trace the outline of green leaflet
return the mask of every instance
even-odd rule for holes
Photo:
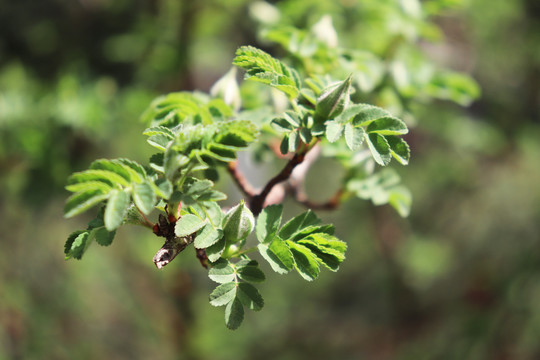
[[[366,127],[366,132],[371,133],[377,133],[383,135],[402,135],[408,133],[408,129],[405,123],[401,120],[397,118],[393,117],[384,117],[373,121]]]
[[[249,282],[261,282],[265,278],[264,274],[260,269],[256,261],[242,260],[236,263],[232,263],[223,259],[219,259],[212,267],[209,271],[209,278],[221,284],[211,293],[209,299],[212,306],[225,306],[225,321],[227,326],[231,329],[235,329],[240,325],[243,320],[244,314],[244,307],[256,311],[261,310],[264,305],[264,301],[259,291]]]
[[[78,193],[77,193],[69,197],[64,208],[64,215],[67,219],[83,212],[94,206],[109,197],[109,193],[105,193],[101,190],[90,190]]]
[[[318,219],[314,212],[310,210],[295,217],[290,220],[283,226],[279,232],[280,238],[284,239],[288,239],[293,236],[293,234],[308,226],[313,225],[320,223],[320,219]]]
[[[233,64],[246,70],[245,78],[263,83],[271,86],[285,93],[288,97],[292,99],[297,97],[299,93],[299,79],[297,73],[278,60],[261,50],[250,46],[242,46],[237,51],[234,59]]]
[[[192,234],[196,232],[202,228],[206,225],[206,221],[195,215],[190,214],[186,214],[181,217],[176,221],[175,230],[175,235],[178,237],[184,237]]]
[[[348,105],[350,99],[350,95],[352,76],[350,76],[342,82],[330,86],[323,90],[320,96],[318,97],[315,112],[316,116],[321,119],[323,122],[329,119],[333,119],[341,113]]]
[[[228,329],[235,330],[240,326],[243,321],[244,315],[244,310],[242,305],[239,299],[235,297],[235,299],[226,305],[225,312],[225,322]]]
[[[350,123],[346,123],[344,132],[346,143],[350,150],[355,151],[360,149],[362,144],[364,140],[365,130],[361,127],[355,127]]]
[[[293,255],[295,263],[295,267],[298,272],[304,279],[308,281],[312,281],[317,278],[320,272],[319,266],[317,260],[309,249],[309,248],[291,241],[286,241]]]
[[[112,231],[118,228],[122,223],[126,215],[129,204],[130,197],[128,193],[124,191],[115,189],[110,192],[110,194],[105,210],[104,216],[104,220],[105,226],[108,231]]]
[[[107,246],[111,245],[113,240],[115,236],[115,231],[109,232],[106,228],[102,227],[100,227],[94,230],[93,231],[93,236],[94,236],[97,243],[102,246]]]
[[[280,274],[285,274],[289,272],[294,266],[294,259],[292,254],[289,248],[282,239],[276,238],[269,244],[259,244],[258,249],[261,255],[270,265],[274,271]]]
[[[271,205],[264,208],[259,215],[257,220],[256,229],[256,235],[259,242],[263,243],[267,243],[273,240],[279,228],[281,221],[283,209],[283,205]]]
[[[200,249],[204,249],[216,244],[219,240],[223,238],[223,231],[220,229],[216,229],[210,224],[206,224],[198,233],[194,241],[195,248]]]
[[[409,161],[410,157],[410,149],[408,144],[402,138],[395,136],[386,136],[386,139],[390,147],[391,153],[394,158],[403,165],[407,165]]]
[[[366,141],[367,139],[368,146],[375,161],[382,166],[386,166],[390,161],[392,156],[388,142],[384,136],[377,133],[370,133],[365,135]]]
[[[156,201],[156,196],[153,188],[149,182],[146,181],[141,183],[135,184],[133,187],[133,200],[138,209],[140,209],[146,216],[154,209],[154,205]]]

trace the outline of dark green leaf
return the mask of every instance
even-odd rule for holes
[[[366,139],[370,150],[375,161],[382,166],[386,166],[390,161],[392,157],[390,150],[390,146],[384,136],[376,133],[367,134]]]
[[[280,144],[280,151],[282,155],[286,155],[289,151],[289,136],[285,134]]]
[[[101,227],[94,230],[94,235],[96,240],[99,245],[105,246],[109,246],[112,242],[115,236],[116,232],[116,231],[109,232],[106,228],[102,227]]]
[[[261,310],[264,305],[264,301],[262,297],[256,288],[252,284],[242,282],[238,284],[237,297],[244,306],[252,310],[257,311]]]
[[[336,226],[329,224],[325,225],[311,225],[304,228],[300,231],[296,232],[289,240],[293,241],[297,241],[302,239],[312,234],[322,233],[324,234],[333,235]]]
[[[78,232],[71,234],[66,243],[65,247],[65,251],[68,258],[72,257],[76,259],[80,260],[88,247],[92,239],[88,230],[83,232]],[[69,249],[67,248],[69,244]]]
[[[225,309],[225,322],[228,329],[234,330],[238,328],[241,324],[243,320],[244,316],[244,310],[242,305],[239,299],[235,298],[234,300],[228,303]]]
[[[111,191],[105,210],[104,216],[104,220],[105,226],[108,231],[113,231],[119,227],[122,223],[127,212],[129,204],[130,197],[128,193],[124,191],[115,189]]]
[[[386,139],[390,147],[391,153],[394,158],[403,165],[407,165],[409,161],[410,157],[410,149],[408,144],[402,138],[395,136],[385,136]]]
[[[256,231],[257,239],[262,243],[267,243],[273,240],[279,228],[281,221],[283,209],[283,205],[271,205],[264,208],[259,215],[257,221],[256,227]]]
[[[238,266],[237,264],[237,269],[238,275],[241,279],[245,281],[258,283],[259,282],[263,282],[265,279],[265,274],[260,268],[256,261],[251,261],[248,265],[244,266]]]

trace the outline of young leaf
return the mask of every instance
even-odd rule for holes
[[[402,135],[408,133],[408,129],[405,123],[401,120],[397,118],[393,117],[384,117],[371,122],[367,127],[366,132],[371,133],[377,133],[383,135]]]
[[[228,329],[234,330],[238,328],[241,324],[243,320],[244,316],[244,310],[242,305],[239,299],[235,298],[234,300],[228,303],[225,309],[225,322]]]
[[[140,209],[146,216],[154,209],[154,205],[156,201],[156,196],[152,187],[149,182],[145,181],[145,182],[135,184],[133,187],[133,200],[138,209]]]
[[[360,149],[362,144],[364,140],[365,130],[361,127],[355,127],[350,123],[345,124],[345,137],[346,143],[350,150],[355,151]]]
[[[109,192],[113,188],[106,183],[99,181],[86,181],[88,182],[83,182],[71,184],[66,186],[65,189],[72,192],[81,192],[96,191],[100,192],[104,194]]]
[[[278,230],[281,223],[282,214],[283,210],[283,206],[281,205],[271,205],[264,208],[259,215],[257,220],[256,229],[256,235],[259,242],[263,243],[267,243],[273,240]]]
[[[124,191],[115,189],[111,191],[105,210],[104,216],[104,220],[105,226],[108,231],[113,231],[119,227],[122,223],[127,212],[128,207],[130,198],[128,193]]]
[[[313,225],[320,223],[320,221],[314,213],[310,210],[309,210],[295,217],[290,220],[283,226],[279,232],[279,237],[283,239],[289,239],[297,232],[308,226]]]
[[[367,126],[373,121],[379,119],[393,116],[387,111],[383,109],[376,106],[365,104],[360,104],[351,109],[351,113],[356,113],[353,118],[352,122],[354,126]]]
[[[261,50],[250,46],[242,46],[237,51],[234,59],[233,64],[246,70],[246,74],[245,78],[257,81],[271,86],[285,93],[291,99],[297,98],[299,91],[299,85],[293,70],[278,60]]]
[[[385,136],[386,139],[390,147],[391,153],[396,160],[403,165],[407,165],[409,161],[410,157],[410,149],[408,144],[402,138],[395,136]]]
[[[88,231],[78,231],[80,232],[75,232],[70,235],[67,240],[65,245],[65,249],[66,259],[72,257],[76,259],[80,260],[88,247],[92,238]]]
[[[384,136],[376,133],[370,133],[365,136],[370,150],[375,161],[382,166],[386,166],[390,161],[392,157],[390,150],[390,146]]]
[[[295,263],[295,267],[300,275],[307,281],[311,281],[315,280],[318,276],[320,272],[319,266],[311,251],[306,247],[302,245],[295,243],[291,241],[286,241],[293,255]]]
[[[238,284],[237,294],[236,295],[242,304],[251,310],[258,311],[262,309],[264,305],[264,301],[258,290],[252,285],[248,283],[243,282]]]
[[[269,244],[259,244],[258,249],[261,255],[270,265],[274,271],[280,274],[286,274],[293,268],[294,264],[294,259],[292,254],[289,248],[282,239],[277,238]]]
[[[237,284],[234,282],[228,282],[218,286],[210,295],[210,304],[214,306],[221,306],[225,305],[235,298]]]
[[[64,208],[64,217],[69,218],[79,214],[87,210],[91,207],[95,205],[108,198],[110,194],[105,194],[100,190],[92,190],[74,194],[70,197],[68,199]]]
[[[334,142],[338,140],[341,136],[343,132],[343,125],[338,122],[334,120],[332,121],[327,121],[326,124],[326,136],[327,140],[333,143]]]
[[[184,237],[192,234],[196,232],[202,228],[206,225],[206,221],[203,220],[199,217],[195,215],[191,214],[186,214],[179,218],[176,223],[175,228],[175,235],[178,237]]]
[[[124,186],[128,186],[129,182],[123,177],[113,172],[106,170],[97,170],[92,169],[72,174],[68,179],[68,185],[92,181],[100,181],[105,183],[111,187],[116,187],[119,185]]]

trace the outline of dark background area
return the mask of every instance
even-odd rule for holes
[[[213,285],[189,249],[163,271],[157,271],[150,259],[161,245],[156,237],[132,227],[122,227],[110,248],[93,246],[82,261],[63,261],[63,244],[70,231],[84,227],[89,218],[63,219],[62,209],[67,193],[63,188],[70,173],[84,169],[97,157],[127,157],[144,163],[152,150],[144,144],[139,116],[155,96],[174,90],[207,90],[229,68],[237,46],[251,44],[281,56],[281,50],[257,36],[262,24],[251,0],[146,0],[0,1],[0,358],[12,359],[388,359],[540,359],[540,7],[537,1],[439,0],[423,1],[399,0],[284,0],[271,2],[281,10],[281,21],[308,29],[325,14],[331,15],[342,44],[385,57],[385,47],[396,33],[418,32],[421,36],[407,38],[408,46],[425,55],[432,64],[468,73],[481,85],[482,97],[465,107],[438,98],[427,101],[415,96],[410,112],[411,133],[406,137],[413,151],[409,167],[395,167],[414,197],[411,215],[403,220],[389,206],[375,207],[366,201],[352,200],[336,211],[319,213],[325,221],[336,223],[338,235],[349,244],[347,258],[337,274],[325,272],[312,284],[295,275],[279,276],[263,264],[269,279],[259,288],[267,303],[261,313],[248,313],[242,327],[235,332],[225,329],[222,310],[207,303]],[[317,199],[332,193],[332,162],[318,162],[308,180],[308,191]],[[411,15],[420,4],[421,18]],[[385,104],[384,92],[377,101]],[[409,68],[412,74],[423,69]]]

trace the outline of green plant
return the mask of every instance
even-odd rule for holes
[[[158,150],[145,166],[127,159],[95,160],[88,170],[72,174],[66,188],[74,193],[66,202],[65,217],[73,217],[99,204],[101,209],[85,230],[76,231],[69,236],[65,246],[66,257],[80,259],[93,241],[105,246],[111,244],[118,228],[127,223],[145,226],[165,241],[153,260],[158,269],[165,266],[192,243],[201,264],[208,269],[209,278],[220,284],[210,295],[210,304],[225,307],[226,326],[234,330],[242,323],[245,308],[258,311],[264,306],[263,298],[253,284],[264,281],[265,276],[258,263],[249,256],[257,251],[276,273],[285,274],[294,270],[310,282],[318,277],[321,266],[336,272],[345,257],[346,243],[334,236],[334,225],[323,225],[312,209],[332,209],[353,195],[372,200],[376,204],[391,203],[403,217],[409,213],[410,194],[399,182],[399,178],[394,171],[375,171],[375,164],[386,167],[393,158],[405,166],[409,160],[409,146],[400,136],[409,132],[404,122],[378,106],[351,101],[356,88],[352,74],[336,80],[332,72],[340,73],[339,62],[348,58],[346,53],[312,34],[309,39],[324,57],[318,60],[318,66],[306,66],[306,62],[293,67],[252,46],[240,46],[232,63],[245,71],[245,78],[252,81],[251,90],[243,110],[234,68],[215,84],[210,94],[179,92],[156,98],[141,117],[149,126],[144,132],[150,145]],[[320,153],[338,160],[346,170],[341,187],[329,201],[320,204],[310,201],[303,188],[307,170]],[[237,166],[237,153],[250,147],[259,160],[275,155],[287,158],[287,164],[258,191],[250,185]],[[246,199],[226,211],[218,204],[228,196],[213,188],[221,167],[228,170]],[[284,181],[288,183],[287,192],[310,210],[282,222],[284,193],[275,191]],[[159,211],[158,220],[155,224],[146,218],[155,210]],[[282,106],[270,107],[263,101],[271,98]],[[258,244],[253,246],[249,236],[254,229]]]

